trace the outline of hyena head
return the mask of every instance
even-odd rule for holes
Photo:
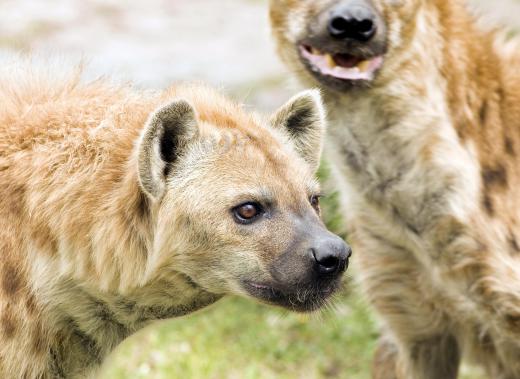
[[[319,199],[320,191],[314,176],[318,166],[324,128],[324,112],[318,91],[306,91],[292,99],[268,120],[244,113],[242,109],[211,93],[173,102],[156,111],[148,120],[138,147],[139,182],[155,208],[155,244],[152,259],[154,273],[180,272],[191,279],[194,284],[212,293],[251,296],[265,302],[301,311],[318,309],[337,288],[351,253],[350,248],[338,237],[328,231],[320,219]]]
[[[308,84],[314,86],[317,82],[324,88],[339,91],[345,91],[355,88],[373,87],[385,81],[385,71],[390,72],[395,57],[400,57],[399,51],[409,45],[416,28],[415,14],[425,0],[270,0],[271,23],[281,58]]]

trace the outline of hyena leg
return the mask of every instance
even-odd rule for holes
[[[430,297],[432,288],[428,280],[428,273],[416,259],[415,254],[404,246],[398,245],[367,229],[357,228],[353,236],[353,241],[362,265],[362,284],[370,302],[376,309],[390,331],[383,342],[377,352],[375,364],[383,367],[374,367],[374,378],[392,378],[389,373],[394,372],[397,379],[456,379],[460,362],[459,346],[455,337],[450,333],[452,322],[447,314],[435,302],[435,298]],[[379,371],[383,376],[377,377]],[[389,371],[384,372],[386,365]]]
[[[381,336],[378,342],[378,345],[375,352],[372,369],[372,379],[399,379],[397,373],[398,347],[389,337]]]
[[[500,357],[493,343],[481,344],[483,342],[479,341],[473,345],[473,359],[483,366],[489,378],[498,379],[520,379],[520,354],[517,347],[504,343],[500,345],[501,352]],[[507,364],[502,362],[508,362]]]
[[[458,370],[460,362],[460,354],[457,342],[455,338],[450,334],[423,340],[411,344],[407,347],[399,349],[396,343],[386,337],[381,337],[378,343],[373,362],[372,375],[372,379],[456,379],[458,375]]]
[[[403,364],[406,379],[457,379],[461,356],[459,348],[456,338],[450,334],[442,334],[410,343],[400,350],[399,364]]]

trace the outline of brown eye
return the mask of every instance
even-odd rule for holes
[[[249,202],[251,203],[246,203],[239,206],[233,209],[233,212],[236,220],[241,223],[250,223],[258,216],[263,212],[261,205],[257,203]]]
[[[314,209],[318,212],[320,211],[320,195],[314,195],[310,197],[310,203]]]

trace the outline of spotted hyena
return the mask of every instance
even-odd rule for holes
[[[126,337],[152,321],[185,315],[213,303],[225,294],[239,294],[300,312],[318,309],[335,290],[350,257],[350,248],[339,238],[326,230],[319,216],[319,188],[314,176],[319,160],[325,116],[318,91],[306,91],[294,97],[268,120],[249,113],[212,90],[201,86],[176,87],[160,92],[142,92],[97,81],[83,84],[76,78],[59,79],[34,73],[33,69],[4,70],[0,75],[0,284],[0,378],[79,378],[91,375],[103,358]]]
[[[480,26],[462,1],[453,0],[271,0],[271,21],[281,57],[306,85],[320,85],[330,109],[331,124],[326,154],[335,167],[348,209],[354,247],[358,249],[362,282],[367,295],[383,320],[386,332],[375,360],[374,376],[379,378],[440,379],[456,378],[461,357],[464,353],[483,365],[492,378],[520,378],[520,188],[520,50],[513,43]]]

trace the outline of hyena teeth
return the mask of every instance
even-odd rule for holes
[[[370,66],[370,60],[365,60],[361,62],[356,66],[361,72],[365,72],[369,70]]]
[[[326,54],[325,56],[326,58],[326,62],[329,68],[335,68],[337,65],[333,58],[330,54]]]
[[[311,53],[314,55],[323,55],[321,51],[314,47],[311,47]]]

